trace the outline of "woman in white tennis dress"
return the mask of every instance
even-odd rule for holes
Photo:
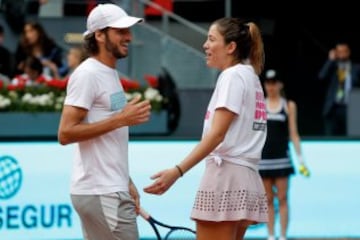
[[[204,45],[207,65],[221,71],[205,116],[203,134],[201,140],[189,155],[173,168],[162,171],[151,177],[155,180],[150,186],[146,187],[143,191],[154,194],[162,194],[181,176],[202,160],[206,160],[206,168],[196,195],[191,217],[196,223],[197,240],[239,240],[243,238],[249,225],[268,221],[267,204],[267,198],[261,178],[258,172],[258,166],[266,136],[266,113],[263,90],[258,76],[263,68],[264,60],[263,43],[259,29],[253,22],[243,22],[236,18],[223,18],[216,21],[210,26],[207,39]]]

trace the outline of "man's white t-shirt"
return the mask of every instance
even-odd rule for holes
[[[259,78],[251,65],[238,64],[226,69],[220,74],[210,101],[208,107],[204,122],[203,137],[210,130],[216,108],[225,108],[235,113],[237,116],[231,124],[222,143],[208,156],[207,160],[214,160],[219,164],[223,160],[232,162],[236,164],[243,165],[256,169],[261,156],[262,149],[266,138],[266,112],[264,98],[264,93]]]
[[[87,140],[76,143],[71,182],[71,194],[103,194],[120,191],[128,191],[129,176],[128,161],[128,127],[122,127],[92,139]],[[127,101],[116,70],[105,65],[93,58],[88,58],[73,72],[69,79],[67,90],[67,94],[64,104],[83,108],[88,110],[88,114],[84,120],[87,123],[94,123],[110,117],[123,109]]]

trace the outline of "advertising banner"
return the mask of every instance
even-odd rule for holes
[[[81,240],[82,236],[79,218],[72,206],[69,193],[74,145],[62,146],[56,142],[0,142],[0,240]],[[289,238],[328,238],[360,237],[360,231],[358,217],[360,213],[359,203],[360,189],[359,161],[360,141],[302,141],[304,159],[310,171],[310,177],[303,177],[298,171],[299,166],[292,146],[290,146],[294,166],[297,171],[290,181],[288,200],[291,207],[289,213],[291,220],[289,224],[288,234]],[[141,196],[141,206],[158,219],[170,225],[178,225],[195,229],[195,223],[189,218],[192,208],[196,192],[206,163],[201,162],[183,176],[163,195],[151,195],[143,192],[143,188],[152,183],[150,177],[159,171],[168,168],[172,168],[181,161],[196,145],[197,141],[131,141],[129,145],[129,160],[130,174]],[[267,232],[265,223],[255,226],[251,226],[246,233],[246,237],[255,238],[266,238]],[[147,222],[138,216],[139,231],[141,239],[148,239],[156,237],[153,231]],[[337,219],[327,217],[329,212]],[[280,210],[275,200],[275,209]],[[280,217],[276,211],[276,218]]]

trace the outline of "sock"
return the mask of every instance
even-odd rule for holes
[[[267,239],[268,240],[275,240],[275,239],[274,235],[269,235]]]
[[[281,236],[280,235],[279,240],[286,240],[286,237],[285,236]]]

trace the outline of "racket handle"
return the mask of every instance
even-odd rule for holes
[[[144,209],[140,207],[139,213],[144,219],[148,220],[150,218],[150,214],[147,213]]]

